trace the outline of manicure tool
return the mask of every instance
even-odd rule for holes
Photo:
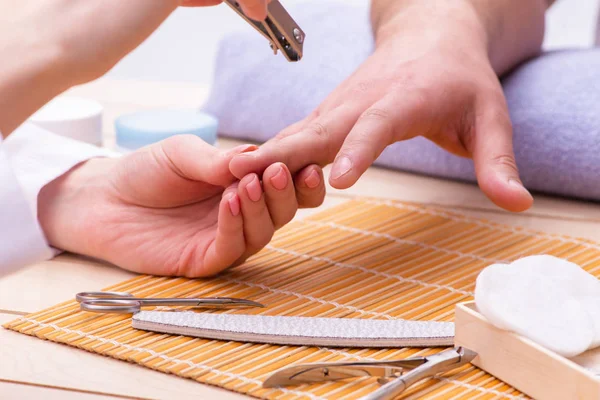
[[[268,5],[267,12],[267,18],[263,21],[256,21],[248,17],[244,12],[239,4],[236,0],[225,0],[225,2],[261,34],[268,40],[275,56],[280,49],[289,62],[294,62],[298,61],[302,58],[303,52],[303,45],[305,38],[305,34],[278,0],[272,0]]]
[[[423,347],[452,346],[454,342],[454,324],[450,322],[427,321],[358,319],[348,318],[328,318],[232,314],[198,313],[187,311],[175,312],[143,311],[132,316],[132,328],[157,332],[220,340],[287,345],[342,347],[364,347],[377,348],[400,347]]]
[[[264,307],[264,305],[250,300],[224,297],[202,298],[138,298],[128,293],[120,292],[81,292],[76,295],[76,299],[80,304],[81,310],[102,313],[129,313],[134,314],[139,313],[142,307],[157,306],[188,306],[204,308],[214,308],[218,309],[225,308],[256,307]]]
[[[456,347],[434,355],[423,357],[415,357],[399,360],[350,362],[319,363],[296,365],[280,369],[270,376],[263,382],[263,387],[269,388],[327,381],[334,381],[351,378],[370,376],[379,377],[379,381],[383,386],[360,400],[390,400],[401,394],[408,388],[419,381],[456,368],[471,362],[478,354],[463,347]],[[412,370],[405,375],[404,370]]]

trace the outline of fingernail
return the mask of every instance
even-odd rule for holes
[[[531,196],[530,192],[525,188],[521,182],[515,179],[512,178],[508,180],[509,185],[518,189],[526,193],[530,196]]]
[[[258,146],[251,144],[244,144],[246,145],[241,145],[234,148],[230,150],[230,153],[237,154],[249,153],[258,149]]]
[[[305,183],[307,187],[313,189],[317,187],[320,183],[321,179],[319,173],[315,170],[313,170],[305,180]]]
[[[246,189],[248,196],[253,202],[257,202],[261,199],[262,195],[262,189],[259,181],[257,177],[255,175],[254,177],[250,183],[246,185]]]
[[[511,178],[508,181],[509,185],[510,185],[521,190],[526,190],[522,183],[515,179]]]
[[[270,179],[273,186],[278,190],[284,190],[287,186],[288,182],[288,178],[286,173],[283,167],[279,166],[279,169],[277,173]]]
[[[347,157],[343,157],[335,161],[331,174],[332,179],[338,179],[343,176],[347,174],[352,168],[352,161]]]
[[[228,198],[228,202],[231,213],[234,217],[238,216],[240,212],[240,205],[239,198],[236,194],[232,193]]]

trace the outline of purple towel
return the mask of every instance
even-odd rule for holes
[[[307,33],[304,59],[296,64],[290,64],[282,56],[274,57],[264,39],[258,35],[231,34],[222,41],[217,59],[216,72],[212,93],[204,109],[219,117],[221,135],[239,138],[266,141],[287,126],[303,118],[319,105],[333,89],[354,71],[374,49],[367,6],[355,6],[332,2],[319,2],[289,9],[292,15]],[[502,80],[514,127],[515,153],[523,182],[530,190],[583,199],[600,200],[600,48],[595,49],[566,51],[548,53],[521,66]],[[468,181],[475,181],[472,161],[451,155],[425,139],[417,138],[389,146],[377,161],[377,165],[435,176]]]

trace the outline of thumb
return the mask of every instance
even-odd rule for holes
[[[223,187],[227,186],[235,180],[229,169],[229,164],[235,155],[256,150],[257,146],[250,144],[242,145],[227,151],[223,151],[205,142],[201,139],[192,135],[180,135],[168,139],[160,143],[157,149],[174,172],[183,178]]]
[[[242,8],[247,16],[257,21],[263,21],[267,16],[267,10],[268,0],[238,0]]]
[[[512,126],[507,112],[482,114],[477,120],[473,140],[467,140],[466,143],[472,143],[473,148],[468,150],[472,153],[478,182],[481,189],[491,201],[500,207],[513,212],[519,212],[527,210],[533,203],[533,198],[521,182],[513,150],[512,133]]]

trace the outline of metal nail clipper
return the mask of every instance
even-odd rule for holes
[[[414,357],[398,360],[351,362],[317,363],[291,366],[281,369],[268,377],[262,386],[268,388],[338,380],[370,376],[379,378],[379,382],[384,384],[378,389],[360,400],[391,400],[419,381],[453,369],[471,362],[478,354],[463,347],[456,347],[431,356],[421,357]],[[411,372],[404,373],[406,369]]]
[[[246,15],[239,4],[236,0],[225,0],[225,2],[261,34],[268,40],[275,55],[280,49],[289,62],[295,62],[301,60],[303,53],[303,46],[305,39],[305,34],[278,0],[272,0],[268,5],[268,10],[267,18],[263,21],[257,21],[253,20]]]

